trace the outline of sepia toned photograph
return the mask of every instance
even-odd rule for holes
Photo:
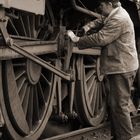
[[[0,0],[0,140],[140,140],[140,55],[140,0]]]

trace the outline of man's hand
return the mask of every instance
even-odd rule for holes
[[[83,28],[85,33],[87,33],[90,29],[89,25],[87,24],[82,27]]]
[[[67,34],[74,43],[78,42],[80,38],[81,37],[76,36],[70,29],[69,31],[68,29]]]

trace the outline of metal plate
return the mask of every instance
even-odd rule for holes
[[[30,12],[37,14],[39,14],[44,15],[45,11],[45,0],[23,0],[25,1],[21,0],[0,0],[0,5],[1,5],[6,8],[14,8]]]

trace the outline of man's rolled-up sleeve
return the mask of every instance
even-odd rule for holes
[[[105,18],[101,18],[97,19],[88,23],[87,25],[90,29],[94,28],[98,28],[103,25],[104,19]]]

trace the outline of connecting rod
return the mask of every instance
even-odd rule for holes
[[[59,69],[45,61],[37,56],[31,53],[30,53],[19,46],[18,44],[14,43],[12,38],[10,38],[9,34],[8,34],[4,23],[5,21],[0,20],[0,29],[3,37],[7,46],[14,51],[29,59],[43,67],[49,70],[53,73],[62,78],[69,81],[73,80],[73,78],[72,74],[67,73]]]

